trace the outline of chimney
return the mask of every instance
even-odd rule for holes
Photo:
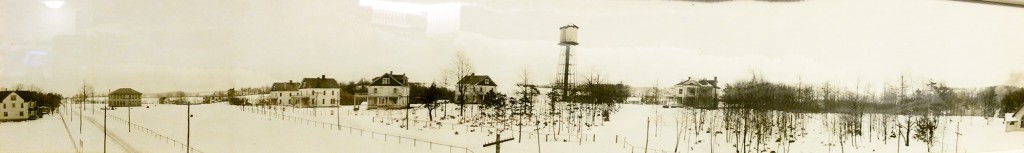
[[[393,71],[389,71],[388,75],[389,73],[389,75],[393,75]]]
[[[714,79],[717,83],[718,78],[717,80],[717,75],[716,77],[715,75]]]
[[[691,80],[691,76],[690,78],[689,76],[687,80]]]
[[[471,73],[470,77],[471,76],[475,76],[475,73]]]
[[[323,75],[322,74],[321,79],[325,79],[325,75]]]

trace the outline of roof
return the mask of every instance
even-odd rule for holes
[[[322,77],[320,78],[304,78],[300,86],[300,89],[305,88],[340,88],[339,84],[332,78],[328,78]]]
[[[711,86],[717,89],[718,88],[717,83],[718,83],[717,79],[713,80],[703,79],[697,80],[691,79],[689,79],[676,84],[676,86],[685,85],[705,86]]]
[[[570,25],[563,26],[558,29],[563,29],[571,27],[573,28],[577,28],[578,29],[579,27],[573,24],[568,24]]]
[[[472,75],[465,76],[461,79],[459,80],[457,84],[464,85],[474,85],[493,86],[497,86],[488,75],[480,75],[470,74]]]
[[[385,74],[379,77],[374,78],[372,82],[369,86],[404,86],[408,85],[408,78],[405,74],[399,75],[395,75],[392,73],[385,73]],[[391,80],[396,80],[394,81],[389,81],[385,84],[382,78],[388,78]]]
[[[277,82],[279,83],[274,83],[272,86],[271,91],[298,91],[299,86],[300,88],[300,83],[284,82]]]
[[[25,99],[28,101],[35,101],[37,100],[32,91],[0,91],[0,98],[7,98],[11,93],[15,93],[21,97],[21,99]],[[4,100],[2,99],[0,99],[0,100]]]
[[[130,88],[120,88],[110,93],[111,94],[141,94],[141,93],[137,91]]]

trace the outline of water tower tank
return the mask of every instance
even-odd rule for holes
[[[559,45],[566,46],[576,45],[578,44],[577,39],[577,33],[578,27],[575,25],[570,24],[562,27],[560,27],[560,33],[561,33]]]

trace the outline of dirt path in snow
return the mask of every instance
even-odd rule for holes
[[[63,125],[64,125],[66,132],[67,135],[71,144],[72,144],[73,148],[75,148],[77,153],[81,153],[82,152],[79,147],[75,144],[74,137],[73,139],[71,132],[70,134],[70,129],[67,125],[67,121],[65,120],[63,112],[59,112],[58,116],[60,116]]]
[[[112,140],[120,146],[127,152],[134,153],[138,153],[141,152],[132,147],[115,134],[108,129],[107,130],[106,135]],[[91,116],[90,117],[86,117],[86,118],[90,123],[100,129],[103,129],[103,126],[99,123]]]

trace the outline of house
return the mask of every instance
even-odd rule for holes
[[[1008,132],[1020,131],[1024,131],[1024,123],[1022,119],[1023,116],[1024,118],[1024,106],[1022,106],[1014,113],[1013,113],[1011,117],[1007,117],[1010,119],[1005,123],[1006,128],[1005,131]]]
[[[299,91],[300,83],[295,83],[290,80],[287,82],[283,82],[273,83],[271,89],[269,96],[272,102],[277,105],[294,105],[298,103],[298,99],[292,98],[299,95]]]
[[[304,78],[299,87],[298,91],[299,95],[293,98],[297,98],[298,102],[295,106],[300,107],[319,107],[340,106],[340,96],[341,88],[335,79],[331,78],[327,78],[323,75],[318,78]]]
[[[108,107],[134,107],[141,106],[141,97],[143,95],[139,92],[130,88],[120,88],[108,94]]]
[[[475,75],[475,73],[471,73],[471,74],[460,79],[457,83],[457,89],[455,94],[459,94],[460,91],[458,89],[463,89],[467,100],[466,103],[477,103],[480,96],[482,96],[488,92],[494,91],[497,86],[489,76],[485,75]]]
[[[373,79],[367,90],[367,96],[368,108],[372,109],[379,108],[406,108],[409,100],[410,85],[405,74],[399,75],[394,75],[391,71]]]
[[[35,107],[38,100],[33,97],[33,93],[29,91],[0,91],[0,112],[2,116],[0,116],[0,121],[11,121],[26,120],[34,118],[32,114],[35,114]]]
[[[717,86],[718,81],[716,76],[713,80],[703,79],[694,79],[691,77],[687,77],[689,78],[671,87],[669,95],[667,95],[669,100],[664,103],[665,107],[670,107],[687,106],[701,108],[717,108],[718,102],[717,98],[720,87]]]

